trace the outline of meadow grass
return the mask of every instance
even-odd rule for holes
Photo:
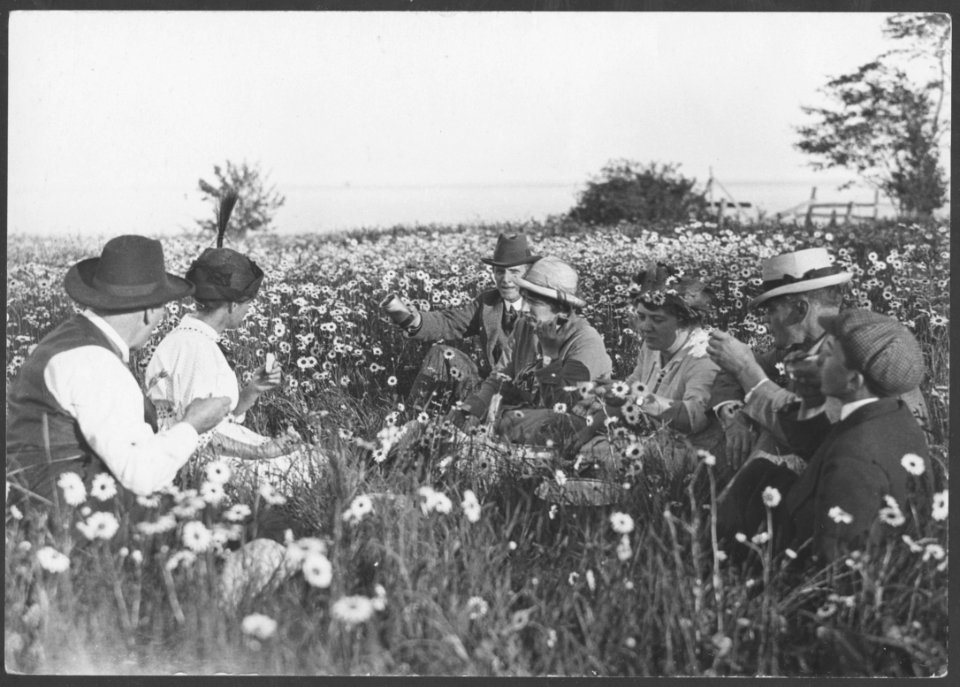
[[[36,512],[5,511],[5,661],[9,671],[48,673],[193,673],[459,675],[938,675],[947,671],[947,504],[929,518],[931,494],[914,493],[903,524],[881,543],[820,569],[798,571],[759,534],[748,562],[736,562],[716,545],[712,524],[716,496],[728,477],[702,459],[691,475],[672,475],[655,455],[631,473],[617,502],[603,507],[550,505],[534,494],[551,470],[480,474],[457,463],[439,468],[452,449],[438,439],[396,459],[375,461],[386,427],[410,421],[420,412],[402,403],[426,347],[406,339],[380,317],[375,303],[390,290],[426,309],[462,304],[491,282],[478,257],[489,253],[497,232],[523,227],[540,254],[556,254],[577,266],[589,306],[584,313],[603,335],[620,377],[631,370],[637,346],[620,313],[629,277],[652,258],[709,278],[722,296],[715,323],[761,349],[770,343],[762,325],[745,307],[758,282],[758,259],[798,247],[824,244],[855,274],[850,303],[894,315],[909,325],[921,342],[929,372],[922,386],[932,418],[930,438],[943,494],[948,486],[949,332],[949,230],[942,226],[887,223],[852,229],[766,225],[585,228],[556,222],[517,226],[400,228],[323,237],[256,236],[239,245],[266,270],[264,286],[243,328],[228,335],[229,351],[240,376],[248,375],[272,350],[285,372],[284,388],[265,396],[247,418],[255,429],[273,434],[292,427],[308,441],[316,479],[290,486],[282,498],[234,477],[223,501],[204,501],[194,492],[205,479],[205,467],[190,464],[174,487],[151,503],[123,504],[120,496],[64,508],[53,528]],[[64,272],[75,260],[100,252],[96,243],[8,237],[7,382],[13,378],[31,346],[74,309],[60,286]],[[288,553],[307,546],[312,556],[259,591],[247,589],[234,603],[223,601],[224,549],[256,536],[273,513],[290,529]],[[209,237],[164,239],[169,271],[183,273]],[[89,539],[76,528],[101,512],[112,513],[119,527],[106,538]],[[186,303],[168,305],[169,316],[138,359],[141,371],[156,343],[190,307]],[[423,423],[427,436],[442,436],[441,418],[430,410]],[[230,510],[239,503],[250,507],[246,518]],[[65,555],[69,565],[51,557],[45,546]],[[479,501],[479,517],[472,510],[469,493]]]

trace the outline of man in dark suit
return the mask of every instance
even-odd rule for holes
[[[819,319],[827,334],[818,353],[822,395],[840,400],[839,422],[831,423],[825,414],[796,403],[781,410],[784,430],[809,463],[799,476],[783,466],[759,457],[745,467],[717,514],[718,535],[729,540],[739,532],[749,536],[766,522],[766,508],[772,508],[776,549],[804,550],[820,561],[833,561],[847,549],[855,549],[888,531],[895,531],[898,513],[906,513],[905,500],[915,479],[932,495],[930,463],[924,434],[907,405],[896,396],[916,387],[924,372],[922,352],[914,336],[895,319],[866,310],[853,309]],[[767,490],[772,486],[781,498]]]
[[[517,281],[539,257],[531,252],[525,234],[519,233],[510,235],[500,234],[492,256],[480,260],[491,267],[496,288],[486,290],[464,306],[435,311],[408,310],[396,299],[385,301],[382,306],[411,339],[426,341],[457,341],[478,336],[484,355],[478,362],[457,348],[439,343],[430,348],[409,394],[410,404],[423,407],[429,402],[439,382],[455,381],[457,400],[463,400],[473,392],[493,369],[510,361],[514,347],[513,330],[523,304]]]

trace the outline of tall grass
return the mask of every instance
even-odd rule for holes
[[[551,505],[534,495],[547,470],[479,477],[476,471],[439,467],[452,449],[440,441],[378,464],[371,451],[383,426],[415,417],[401,402],[424,350],[379,319],[374,305],[383,291],[394,290],[423,307],[444,307],[471,297],[488,279],[479,263],[504,225],[471,230],[437,227],[316,239],[259,237],[244,246],[268,275],[254,312],[228,342],[239,373],[248,374],[268,350],[277,352],[287,384],[247,415],[255,428],[273,433],[291,426],[307,439],[318,479],[289,486],[282,505],[238,478],[231,480],[223,503],[192,502],[191,493],[205,480],[203,466],[191,465],[156,505],[127,504],[119,497],[64,508],[58,527],[49,527],[44,513],[5,511],[5,654],[7,670],[46,673],[166,673],[546,675],[936,675],[947,670],[947,521],[929,518],[931,494],[915,493],[903,524],[881,543],[822,569],[800,569],[787,554],[775,555],[762,534],[748,544],[755,552],[743,563],[718,548],[713,531],[714,502],[725,478],[703,459],[691,475],[672,475],[655,455],[627,479],[618,502],[602,507]],[[857,271],[852,297],[909,322],[921,342],[931,372],[923,387],[931,410],[933,447],[943,459],[938,489],[947,487],[948,333],[949,244],[946,228],[888,224],[850,233],[779,225],[593,229],[527,224],[539,253],[560,255],[579,267],[590,306],[586,316],[603,333],[620,375],[631,369],[636,345],[620,320],[618,286],[648,258],[663,258],[690,271],[704,270],[724,294],[718,323],[759,347],[768,339],[745,305],[760,258],[801,245],[826,244]],[[7,380],[15,374],[28,348],[73,309],[60,287],[63,272],[75,259],[98,252],[97,246],[47,245],[12,236],[8,246]],[[263,590],[249,589],[234,603],[223,600],[223,569],[236,546],[255,537],[269,520],[290,528],[291,551],[304,536],[321,539],[334,574],[324,585],[296,565],[282,566]],[[100,510],[115,514],[119,527],[109,539],[87,539],[75,526]],[[202,241],[185,236],[164,244],[172,272],[183,273]],[[355,596],[378,602],[369,617],[351,624],[337,609],[339,600]],[[223,534],[221,545],[186,547],[192,522]],[[54,573],[39,551],[48,546],[69,557],[69,569]],[[255,514],[232,531],[227,515],[233,504],[247,504]],[[453,505],[438,512],[420,489],[427,485],[447,496]],[[172,530],[150,534],[139,525],[172,515]],[[481,501],[481,515],[474,523],[462,503],[470,490]],[[630,533],[615,532],[609,516],[627,513],[635,525]],[[172,307],[153,344],[183,316],[183,305]],[[276,630],[257,628],[253,613],[276,620]],[[373,509],[360,517],[348,517],[367,496]],[[430,414],[423,429],[442,433],[440,418]]]

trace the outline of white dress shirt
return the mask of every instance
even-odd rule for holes
[[[113,328],[97,315],[85,310],[82,314],[102,331],[120,349],[122,360],[113,352],[101,346],[89,345],[61,352],[51,357],[44,371],[44,382],[54,398],[77,422],[83,436],[121,485],[139,495],[146,495],[168,484],[194,451],[198,441],[197,431],[188,423],[179,422],[156,434],[144,418],[143,396],[135,378],[125,364],[129,359],[129,348]]]

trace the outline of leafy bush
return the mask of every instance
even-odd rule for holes
[[[703,193],[693,190],[697,180],[685,178],[677,172],[678,165],[650,163],[646,165],[627,160],[609,162],[601,171],[599,178],[589,182],[585,191],[581,193],[578,204],[569,212],[570,219],[596,224],[611,225],[624,221],[641,222],[664,221],[683,221],[700,216],[707,206]]]
[[[218,216],[221,196],[228,189],[234,189],[238,195],[238,201],[233,211],[227,233],[243,238],[250,232],[270,230],[276,212],[285,202],[285,197],[277,192],[274,186],[267,186],[266,175],[261,172],[258,165],[251,166],[245,161],[238,165],[228,160],[224,169],[218,165],[213,166],[216,183],[210,183],[201,178],[198,185],[212,209],[212,218],[204,220],[196,220],[202,230],[216,233],[218,228]]]

